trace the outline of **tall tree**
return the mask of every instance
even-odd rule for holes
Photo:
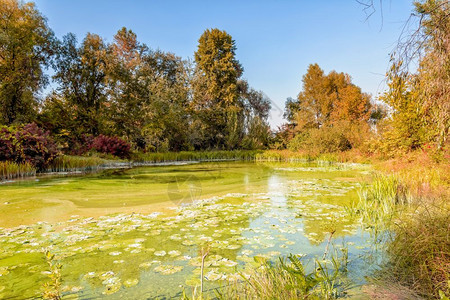
[[[318,64],[311,64],[308,68],[307,73],[304,75],[302,80],[303,84],[303,90],[299,94],[297,98],[298,100],[298,111],[296,117],[296,122],[300,128],[306,128],[319,127],[325,123],[330,112],[330,104],[328,101],[327,93],[324,84],[324,80],[325,76],[324,71],[320,68]]]
[[[202,35],[199,40],[198,48],[195,54],[195,60],[196,66],[193,84],[193,98],[192,107],[195,114],[200,120],[204,127],[197,130],[203,130],[204,136],[204,142],[210,147],[233,147],[236,142],[234,138],[237,124],[242,109],[238,102],[238,95],[237,82],[243,71],[242,67],[236,58],[235,52],[236,50],[235,42],[227,32],[216,29],[207,29]]]
[[[146,123],[144,129],[145,138],[148,150],[157,151],[163,151],[170,150],[175,151],[188,149],[188,131],[186,130],[189,126],[188,102],[189,100],[189,68],[186,62],[179,57],[171,53],[167,53],[160,51],[152,51],[145,57],[143,75],[147,81],[148,100],[145,104],[144,108]]]
[[[268,118],[271,107],[270,100],[263,92],[254,90],[245,80],[238,80],[239,100],[242,104],[243,110],[243,117],[241,121],[242,141],[241,147],[249,149],[260,149],[265,147],[268,145],[270,134],[270,128],[268,124]]]
[[[43,67],[48,66],[50,62],[50,58],[52,54],[53,40],[53,34],[47,25],[46,20],[35,7],[34,3],[25,3],[15,0],[2,0],[0,3],[0,98],[1,110],[0,123],[6,124],[10,124],[14,122],[28,122],[33,118],[34,110],[37,105],[36,93],[47,83],[47,78],[43,72]]]
[[[110,106],[110,114],[114,133],[125,137],[138,148],[153,151],[181,150],[186,148],[188,123],[187,119],[188,87],[188,75],[183,61],[171,53],[150,50],[146,45],[139,42],[135,33],[123,27],[114,37],[114,42],[109,46],[110,52],[108,63],[108,95]]]
[[[441,148],[447,143],[450,130],[450,1],[446,0],[428,0],[426,1],[415,2],[416,11],[421,17],[421,33],[420,37],[425,54],[420,61],[418,80],[420,83],[420,96],[423,102],[425,119],[427,120],[427,129],[433,133],[429,136],[431,141],[436,143],[437,147]]]
[[[75,115],[77,127],[74,130],[95,135],[103,133],[107,121],[105,111],[107,107],[106,87],[106,64],[108,53],[107,47],[100,36],[94,34],[88,33],[79,48],[74,34],[69,34],[64,37],[59,49],[57,58],[55,80],[60,84],[58,91],[65,99],[75,111]]]
[[[287,105],[289,109],[288,114],[291,120],[295,123],[299,130],[303,128],[319,128],[323,126],[330,126],[334,123],[345,121],[352,123],[367,122],[370,116],[371,104],[369,95],[362,92],[360,88],[353,84],[348,74],[332,71],[326,76],[324,72],[317,64],[313,64],[308,67],[307,73],[303,77],[303,90],[299,94],[297,103],[290,101]]]
[[[389,121],[390,129],[384,133],[385,141],[393,148],[402,148],[406,150],[411,150],[421,147],[424,143],[433,142],[440,150],[448,141],[450,124],[450,0],[424,0],[422,1],[414,1],[415,12],[412,16],[412,21],[418,21],[418,27],[413,32],[407,33],[400,38],[401,42],[392,56],[392,65],[388,75],[388,85],[389,89],[380,99],[391,107],[392,113]],[[411,73],[408,68],[411,62],[419,62],[418,73]]]
[[[142,80],[143,58],[148,50],[146,46],[139,43],[136,34],[130,30],[123,28],[118,31],[114,37],[114,42],[109,46],[110,50],[109,60],[107,62],[108,92],[111,106],[109,110],[112,123],[112,129],[114,133],[126,137],[131,141],[139,144],[141,137],[141,132],[143,125],[143,108],[144,102],[148,100],[148,95],[145,80]]]

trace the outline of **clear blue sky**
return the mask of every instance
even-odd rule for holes
[[[172,52],[184,58],[192,58],[197,46],[197,40],[206,28],[218,28],[227,31],[235,39],[237,47],[237,57],[245,69],[243,77],[247,79],[251,86],[266,93],[274,103],[270,121],[273,128],[282,123],[282,110],[287,97],[295,98],[301,89],[301,79],[309,64],[317,63],[327,72],[334,70],[350,74],[355,84],[359,85],[363,90],[375,96],[384,90],[383,77],[388,67],[389,53],[393,48],[404,24],[412,10],[411,0],[385,0],[383,10],[383,26],[379,10],[366,22],[362,7],[354,0],[319,0],[315,1],[285,0],[236,0],[206,0],[202,1],[138,0],[121,1],[115,0],[35,0],[37,7],[48,19],[48,23],[59,38],[69,32],[75,33],[80,41],[87,32],[99,34],[110,43],[116,31],[124,26],[132,30],[138,35],[138,39],[152,48]]]

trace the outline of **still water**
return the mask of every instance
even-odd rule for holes
[[[45,250],[55,255],[51,263],[60,263],[64,299],[167,299],[180,296],[183,289],[187,291],[200,284],[200,249],[206,245],[211,249],[205,263],[205,284],[207,289],[247,276],[256,256],[273,260],[291,254],[303,255],[307,258],[322,257],[331,232],[334,231],[332,242],[334,249],[349,249],[349,278],[355,287],[361,286],[373,267],[366,261],[372,251],[372,239],[361,224],[347,213],[346,207],[357,200],[361,184],[369,178],[369,166],[353,164],[297,164],[241,162],[208,162],[109,170],[85,175],[40,177],[0,185],[0,299],[24,299],[41,297],[44,283],[50,280],[50,267],[45,258]]]

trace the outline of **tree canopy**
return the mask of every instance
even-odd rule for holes
[[[53,44],[54,38],[53,33],[47,25],[46,20],[35,7],[34,3],[24,3],[13,0],[5,0],[0,2],[0,103],[2,107],[0,114],[0,123],[7,124],[29,122],[35,117],[38,103],[36,93],[46,85],[47,81],[43,68],[50,65],[53,52]]]

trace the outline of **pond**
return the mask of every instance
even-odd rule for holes
[[[95,299],[105,297],[109,299],[167,299],[180,296],[183,288],[187,290],[200,284],[200,248],[207,244],[210,249],[205,265],[205,287],[210,289],[223,283],[245,277],[256,256],[272,259],[292,253],[309,257],[321,257],[325,250],[331,231],[335,231],[332,242],[335,247],[348,248],[350,279],[355,286],[360,286],[373,267],[365,259],[372,251],[372,238],[346,211],[346,206],[357,199],[360,184],[369,178],[370,169],[367,165],[347,164],[225,162],[204,162],[108,170],[84,175],[40,177],[0,185],[0,298],[22,299],[39,297],[51,274],[49,265],[45,258],[46,249],[56,256],[52,259],[60,263],[63,295],[68,299]]]

